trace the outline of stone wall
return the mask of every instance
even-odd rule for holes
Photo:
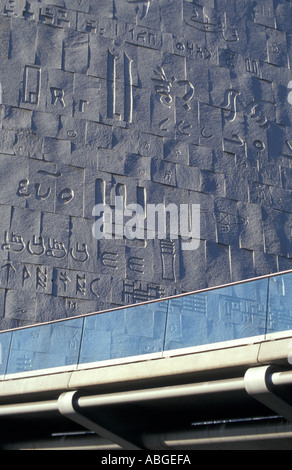
[[[4,329],[107,309],[248,278],[292,268],[292,178],[292,72],[292,5],[290,1],[251,0],[56,0],[0,0],[0,215],[0,328]],[[200,244],[196,250],[181,250],[181,239],[95,239],[92,234],[94,205],[101,203],[113,206],[116,196],[123,196],[125,204],[200,204]]]

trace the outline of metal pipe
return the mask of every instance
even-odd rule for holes
[[[244,390],[244,378],[233,378],[235,379],[222,380],[192,384],[144,390],[139,390],[120,393],[116,394],[116,393],[104,395],[86,396],[80,396],[78,403],[78,407],[91,407],[127,403],[132,403],[140,401],[148,401],[169,398],[177,398],[189,396],[205,395],[223,392],[238,391]]]
[[[1,450],[121,450],[121,447],[96,435],[89,436],[85,435],[83,436],[60,436],[56,437],[54,436],[50,439],[27,441],[12,442],[8,441],[1,444]]]
[[[204,431],[196,431],[159,434],[147,434],[142,437],[143,444],[146,449],[155,450],[177,450],[182,449],[191,450],[200,447],[227,445],[227,444],[234,445],[242,443],[247,445],[261,441],[279,440],[292,438],[292,426],[280,423],[273,425],[268,424],[260,425],[240,426],[230,429],[225,425],[221,425],[215,429],[208,428]],[[67,450],[71,449],[78,450],[121,450],[120,446],[100,437],[84,435],[75,437],[67,436],[53,437],[47,440],[39,440],[19,442],[7,442],[2,444],[2,450]]]
[[[40,413],[49,412],[53,412],[58,411],[58,400],[53,400],[49,401],[34,402],[3,405],[0,406],[0,417],[8,416],[12,416],[16,415]]]
[[[189,450],[200,446],[238,443],[241,442],[248,443],[262,440],[281,439],[292,439],[292,425],[279,424],[275,425],[258,425],[252,424],[249,426],[238,426],[228,430],[228,426],[222,425],[218,428],[214,430],[209,428],[203,431],[177,432],[160,434],[146,435],[143,436],[143,443],[146,448],[154,450],[188,449]]]
[[[90,419],[77,409],[78,399],[78,392],[71,391],[69,392],[65,392],[61,394],[58,400],[59,410],[62,415],[86,429],[90,430],[96,434],[117,444],[123,449],[128,450],[142,450],[137,445],[120,435],[113,432],[101,425],[95,420]]]
[[[291,385],[292,383],[292,371],[290,370],[287,371],[275,372],[274,373],[270,375],[270,378],[272,385],[276,386],[287,385]]]
[[[185,385],[173,386],[151,389],[147,389],[124,392],[88,396],[84,395],[77,399],[78,408],[94,407],[126,403],[132,403],[140,401],[146,401],[170,398],[176,398],[188,396],[203,395],[212,394],[221,392],[240,391],[244,390],[244,378],[235,378],[206,382]],[[58,411],[58,400],[25,403],[6,405],[0,405],[0,416],[7,416],[11,415],[37,413]]]
[[[5,405],[0,405],[0,417],[17,415],[34,414],[49,412],[55,412],[63,414],[69,417],[73,413],[73,422],[77,418],[71,410],[62,404],[65,398],[71,395],[76,397],[75,403],[81,411],[86,408],[128,403],[136,403],[140,401],[147,401],[198,396],[237,391],[249,393],[260,401],[263,395],[272,400],[272,405],[277,404],[278,397],[270,396],[270,390],[266,387],[267,379],[275,386],[292,384],[292,371],[279,372],[269,366],[248,369],[244,377],[235,378],[152,389],[146,389],[88,396],[80,396],[81,391],[66,391],[57,400],[53,400]],[[189,449],[201,446],[275,439],[292,439],[292,423],[269,426],[265,426],[252,423],[249,427],[244,425],[231,428],[225,425],[203,431],[194,430],[190,432],[157,434],[143,436],[143,444],[146,448],[154,450],[176,448],[184,448]],[[84,420],[85,427],[89,426]],[[82,421],[85,418],[81,415]]]
[[[87,395],[80,396],[80,390],[76,403],[80,409],[93,407],[108,406],[116,404],[131,403],[135,403],[141,401],[147,401],[186,397],[188,396],[209,395],[228,392],[245,391],[245,377],[226,379],[213,381],[151,389],[146,389],[124,392],[86,396]],[[58,400],[50,400],[45,401],[0,405],[0,417],[49,412],[59,412],[59,404]],[[292,371],[286,371],[282,372],[273,372],[269,378],[275,386],[282,385],[287,385],[292,383]]]
[[[275,393],[273,387],[270,386],[273,382],[273,376],[276,372],[275,366],[262,366],[260,367],[251,368],[246,371],[244,378],[246,392],[252,397],[274,412],[278,415],[282,416],[290,422],[292,423],[292,408],[290,404]],[[280,381],[287,384],[290,383],[291,375],[288,373],[286,377],[279,375],[279,371],[274,378],[274,382]]]

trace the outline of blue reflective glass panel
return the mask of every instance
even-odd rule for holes
[[[80,363],[86,363],[133,356],[161,352],[163,348],[167,307],[167,302],[160,302],[151,304],[136,306],[106,313],[86,317],[80,357]]]
[[[271,277],[269,281],[269,305],[267,323],[267,333],[270,333],[282,331],[292,330],[292,273],[287,273],[287,274]]]
[[[169,310],[166,337],[166,350],[208,344],[265,334],[268,279],[250,282],[181,297],[169,300]]]
[[[32,327],[26,329],[13,331],[11,347],[8,364],[7,373],[9,374],[71,365],[77,363],[79,354],[82,329],[84,319],[81,318]]]
[[[11,342],[12,332],[7,332],[5,333],[1,333],[0,336],[0,376],[4,375],[6,371],[7,364],[9,353],[10,346]]]

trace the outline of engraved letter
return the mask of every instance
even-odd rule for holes
[[[108,52],[108,62],[107,67],[108,65],[107,76],[107,114],[108,118],[112,118],[116,115],[115,111],[116,97],[116,65],[115,60],[116,62],[117,57],[109,51]]]
[[[132,123],[133,104],[133,100],[132,79],[132,72],[131,68],[132,66],[133,60],[129,58],[127,54],[124,54],[124,78],[125,82],[124,101],[124,121],[127,122]]]
[[[32,66],[25,66],[24,75],[23,85],[24,89],[24,94],[23,101],[30,104],[39,105],[40,94],[41,72],[40,67]]]
[[[64,107],[65,107],[65,103],[64,98],[65,93],[63,89],[51,87],[52,99],[52,103],[53,105],[57,105],[58,101]]]
[[[288,95],[288,103],[292,105],[292,91],[290,91]],[[291,80],[288,84],[288,89],[292,89],[292,82]]]

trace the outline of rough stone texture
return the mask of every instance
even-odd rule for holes
[[[292,78],[292,3],[284,0],[144,0],[0,0],[0,238],[0,328],[4,329],[121,306],[292,268],[292,107],[288,85]],[[196,251],[181,251],[181,240],[95,240],[92,235],[92,208],[99,203],[113,204],[115,195],[122,195],[126,203],[201,204],[201,240]]]

